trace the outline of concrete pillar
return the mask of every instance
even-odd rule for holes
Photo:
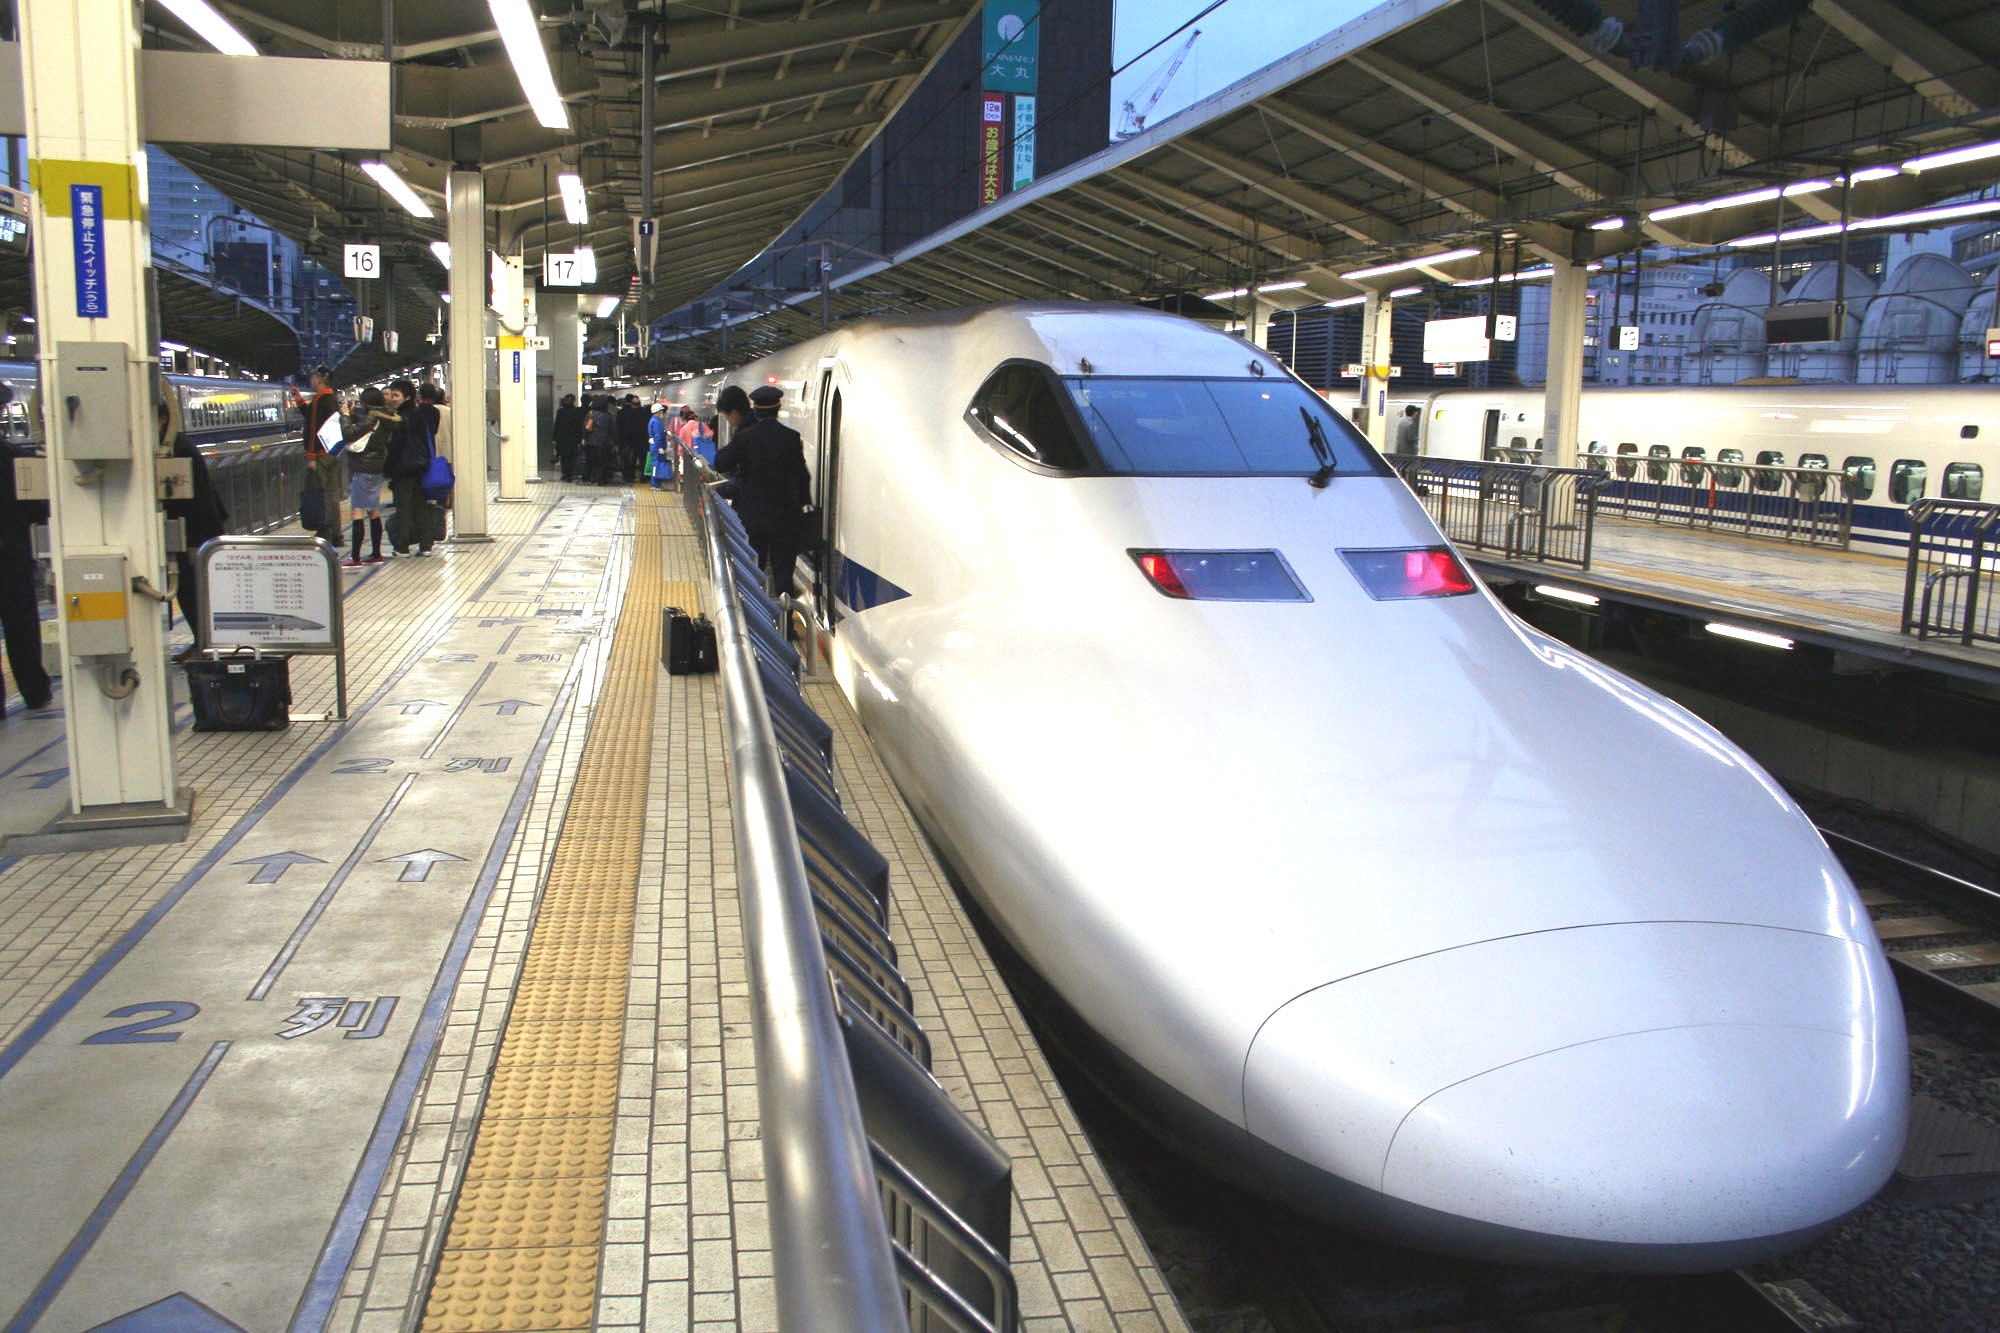
[[[580,394],[581,341],[578,314],[579,298],[571,292],[541,292],[538,299],[537,322],[538,333],[550,339],[549,349],[541,354],[544,362],[541,368],[553,372],[553,395],[557,404],[567,394]]]
[[[133,579],[164,590],[170,580],[155,485],[157,336],[148,309],[147,175],[139,122],[137,9],[128,0],[26,0],[20,11],[37,297],[40,366],[59,624],[66,683],[64,697],[72,814],[110,818],[108,807],[137,807],[141,817],[185,820],[185,794],[177,794],[170,728],[169,671],[161,605],[133,591]],[[123,651],[101,652],[105,643],[123,641]]]
[[[1390,382],[1389,372],[1392,365],[1392,303],[1384,292],[1369,291],[1362,307],[1362,362],[1365,368],[1360,389],[1362,412],[1357,424],[1378,451],[1387,452],[1390,445],[1387,424],[1386,398]]]
[[[535,355],[526,342],[529,309],[524,292],[524,257],[517,253],[499,261],[504,274],[503,289],[495,294],[497,323],[497,369],[500,410],[499,499],[504,502],[525,501],[527,479],[535,473]]]
[[[1554,266],[1549,313],[1548,366],[1544,404],[1542,461],[1552,466],[1579,467],[1578,448],[1579,409],[1582,384],[1588,269],[1582,264],[1558,262]]]
[[[452,541],[492,542],[486,523],[486,180],[478,171],[453,171],[446,182],[448,219],[447,236],[451,243],[451,468],[458,474],[458,488],[452,497]]]

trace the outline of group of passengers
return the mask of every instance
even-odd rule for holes
[[[311,373],[311,395],[298,400],[306,425],[305,440],[311,471],[307,490],[318,490],[316,534],[338,548],[341,542],[339,500],[344,491],[350,512],[348,569],[382,562],[385,531],[395,555],[426,555],[445,537],[450,496],[426,495],[426,480],[448,431],[449,410],[440,387],[430,380],[419,386],[407,379],[396,379],[383,388],[365,387],[351,404],[341,405],[331,388],[329,367],[319,366]],[[338,447],[329,437],[329,422],[338,416]],[[386,481],[391,511],[385,525],[382,493]],[[362,556],[364,529],[369,541],[369,555]]]
[[[619,400],[610,395],[585,396],[581,402],[572,394],[564,396],[552,422],[552,435],[562,481],[601,485],[631,484],[644,476],[656,490],[673,478],[676,447],[696,450],[712,463],[715,451],[713,429],[698,419],[690,408],[682,408],[679,422],[670,422],[667,408],[656,407],[651,412],[632,393]]]

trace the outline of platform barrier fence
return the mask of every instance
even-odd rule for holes
[[[297,518],[299,497],[309,470],[302,437],[265,442],[241,442],[202,447],[202,453],[213,486],[228,515],[228,530],[239,535],[257,535],[288,525]]]
[[[1853,500],[1851,479],[1844,471],[1674,457],[1663,453],[1585,456],[1586,470],[1598,476],[1597,503],[1599,514],[1630,520],[1842,549],[1850,545]]]
[[[1391,454],[1387,460],[1415,492],[1446,537],[1462,548],[1495,552],[1510,560],[1524,560],[1589,568],[1599,476],[1584,470]]]
[[[1996,615],[1988,583],[2000,560],[2000,504],[1926,497],[1909,506],[1911,535],[1908,549],[1901,630],[1921,637],[1955,638],[1968,647],[1977,642],[2000,642],[2000,615]]]
[[[774,1266],[781,1326],[857,1333],[907,1329],[915,1333],[1014,1333],[1019,1305],[1009,1260],[1011,1162],[995,1142],[953,1103],[929,1071],[930,1043],[915,1020],[891,935],[888,863],[843,814],[833,767],[832,730],[808,705],[799,684],[799,656],[785,639],[783,606],[768,595],[745,532],[698,462],[683,456],[680,491],[703,541],[716,598],[715,619],[729,741],[742,913],[749,964]]]

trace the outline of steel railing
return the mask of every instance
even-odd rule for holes
[[[1621,518],[1843,549],[1850,545],[1853,501],[1852,480],[1844,471],[1647,455],[1585,455],[1585,468],[1602,479],[1596,495],[1600,513]]]
[[[1011,1167],[1003,1151],[956,1107],[929,1071],[929,1043],[913,1017],[890,931],[888,864],[843,815],[833,774],[831,728],[806,704],[798,681],[799,658],[784,638],[785,608],[766,594],[747,537],[698,461],[683,456],[677,474],[689,514],[701,531],[717,602],[715,620],[731,757],[739,883],[749,966],[774,1268],[782,1327],[846,1331],[1014,1333],[1019,1305],[1006,1253],[1010,1231]]]
[[[1589,568],[1595,516],[1596,490],[1603,480],[1591,471],[1494,462],[1481,462],[1392,454],[1387,460],[1414,490],[1446,537],[1462,548],[1492,551],[1509,558]]]
[[[228,515],[228,530],[239,535],[252,535],[277,529],[297,519],[299,497],[309,470],[301,436],[252,442],[236,442],[200,446],[212,484]]]
[[[1958,639],[1966,647],[1978,642],[2000,642],[2000,621],[1985,585],[2000,557],[2000,504],[1926,497],[1909,507],[1910,531],[1902,619],[1902,632]]]

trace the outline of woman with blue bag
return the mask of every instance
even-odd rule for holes
[[[416,412],[414,384],[406,378],[392,381],[384,391],[387,419],[392,423],[384,472],[389,480],[395,510],[390,534],[395,555],[408,555],[413,540],[418,545],[418,554],[428,554],[433,540],[424,489],[435,456],[426,426]]]

